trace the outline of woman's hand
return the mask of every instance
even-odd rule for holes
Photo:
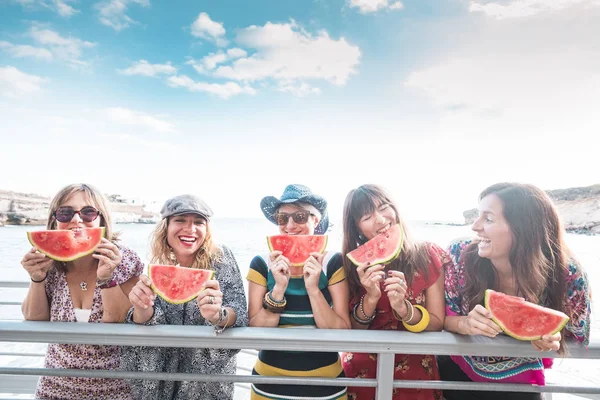
[[[310,256],[306,261],[303,268],[303,272],[304,280],[308,295],[309,294],[315,291],[319,291],[318,285],[322,270],[322,264],[324,257],[324,255],[318,252],[312,252]]]
[[[199,295],[197,299],[197,303],[201,314],[203,318],[211,323],[211,324],[216,325],[221,317],[221,313],[223,294],[220,290],[219,282],[216,280],[210,280],[205,283],[205,289]]]
[[[53,260],[49,258],[44,254],[38,252],[37,248],[33,247],[28,253],[26,253],[21,262],[21,264],[28,273],[31,279],[38,281],[45,279],[46,276],[52,265]]]
[[[532,346],[539,351],[558,351],[560,348],[560,344],[561,336],[560,332],[553,335],[544,335],[540,340],[531,341]]]
[[[97,271],[97,279],[101,281],[112,279],[113,275],[113,272],[122,260],[122,256],[117,246],[105,238],[101,238],[103,239],[96,249],[94,254],[92,256],[99,260]]]
[[[129,294],[129,299],[131,304],[134,308],[134,310],[143,310],[153,306],[156,295],[151,287],[151,281],[149,277],[145,275],[140,275],[139,279],[135,286],[131,290]]]
[[[409,311],[404,300],[406,298],[407,290],[407,286],[404,274],[399,271],[394,271],[390,270],[388,273],[388,278],[384,282],[384,290],[388,297],[391,306],[402,318],[406,317]]]
[[[381,293],[380,282],[385,278],[384,265],[378,265],[372,266],[368,263],[361,263],[357,268],[357,273],[361,284],[365,290],[367,296],[373,299],[377,300],[381,297]]]
[[[498,333],[502,332],[501,328],[491,320],[492,315],[486,308],[478,304],[473,309],[466,317],[459,322],[459,331],[464,334],[471,335],[482,335],[494,338]]]
[[[279,301],[283,299],[285,291],[287,288],[291,274],[290,269],[290,263],[288,259],[282,255],[282,251],[274,251],[269,254],[270,261],[269,268],[275,281],[275,285],[272,291],[273,300]]]

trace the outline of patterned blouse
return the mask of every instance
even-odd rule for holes
[[[121,369],[132,371],[161,372],[168,373],[221,374],[235,374],[238,349],[184,348],[138,346],[140,347],[122,347]],[[217,382],[138,380],[131,380],[131,388],[134,399],[153,400],[220,400],[233,399],[234,383]],[[247,304],[242,278],[233,253],[227,247],[222,246],[223,254],[211,265],[223,295],[223,306],[230,307],[235,311],[237,318],[234,327],[248,326]],[[184,325],[211,326],[202,316],[195,300],[182,304],[170,304],[158,296],[154,302],[154,316],[143,325]],[[131,308],[125,322],[133,323],[133,308]]]
[[[474,381],[487,382],[527,383],[542,385],[546,384],[543,369],[552,367],[553,359],[516,357],[490,357],[452,356],[453,361]],[[566,312],[570,319],[565,328],[567,337],[572,337],[586,345],[589,344],[591,307],[590,302],[590,291],[586,273],[577,263],[571,260],[568,266],[568,274],[566,278],[567,287]],[[464,302],[459,293],[465,285],[465,268],[460,256],[462,252],[472,240],[459,240],[452,243],[448,250],[453,262],[446,266],[445,278],[446,315],[451,316],[467,316],[471,308],[469,303]]]
[[[40,378],[37,387],[35,397],[46,399],[111,399],[122,400],[131,399],[131,395],[126,381],[115,379],[87,378],[71,377],[49,377],[45,376]],[[120,360],[120,347],[104,345],[68,344],[49,344],[45,359],[45,368],[103,369],[108,370],[118,369]],[[45,287],[50,307],[50,321],[57,322],[77,322],[66,278],[66,273],[55,269],[49,271]],[[132,278],[141,274],[143,270],[143,264],[137,254],[133,250],[117,245],[122,255],[122,262],[114,271],[114,276],[118,284],[122,284]],[[95,287],[91,313],[88,323],[100,323],[103,315],[103,307],[100,287]]]
[[[412,304],[425,305],[426,301],[426,292],[438,279],[450,260],[445,251],[435,244],[427,243],[430,261],[427,272],[427,277],[419,272],[415,272],[411,285],[408,289],[407,298]],[[439,373],[435,356],[431,355],[416,355],[396,354],[394,364],[394,380],[439,380]],[[354,378],[376,378],[377,366],[377,354],[345,352],[342,358],[343,367],[347,377]],[[394,317],[389,300],[386,295],[382,295],[376,307],[376,317],[369,326],[368,330],[383,330],[406,331],[404,325]],[[435,389],[400,389],[394,388],[392,398],[394,400],[442,400],[441,390]],[[348,387],[348,400],[371,400],[375,398],[375,389],[364,387]],[[361,287],[361,296],[351,299],[350,310],[360,301],[360,297],[367,292]]]

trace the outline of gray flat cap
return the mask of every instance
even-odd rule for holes
[[[196,214],[200,215],[208,220],[213,214],[213,212],[206,202],[195,196],[187,194],[176,196],[166,201],[161,210],[160,214],[163,219],[171,216],[185,214]]]

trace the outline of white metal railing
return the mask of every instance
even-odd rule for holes
[[[157,326],[144,326],[125,324],[91,324],[21,321],[0,321],[0,341],[6,342],[87,344],[131,346],[139,345],[165,347],[255,349],[303,351],[346,351],[378,354],[377,379],[275,377],[250,375],[203,375],[197,374],[67,369],[53,369],[0,366],[0,375],[17,381],[38,376],[66,376],[199,381],[222,381],[242,383],[343,386],[377,387],[377,400],[390,399],[393,388],[414,388],[458,390],[507,391],[600,395],[600,387],[550,384],[543,386],[519,384],[468,382],[394,380],[394,354],[413,354],[540,357],[540,353],[533,349],[529,343],[503,336],[492,339],[476,336],[465,336],[442,332],[424,332],[417,334],[407,332],[316,329],[312,330],[288,328],[236,328],[227,330],[216,337],[211,327],[161,325]],[[570,342],[568,358],[600,359],[600,342],[596,340],[586,347]],[[0,282],[0,287],[27,288],[29,283],[13,282]],[[40,356],[40,353],[21,353],[1,351],[0,355],[19,356]],[[544,357],[551,358],[558,357],[557,353],[543,353]],[[0,305],[14,306],[21,303],[10,301]]]

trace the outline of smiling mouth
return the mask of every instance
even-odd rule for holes
[[[491,241],[492,240],[479,236],[477,236],[477,239],[479,242],[478,246],[481,247],[486,247],[490,245]]]
[[[182,242],[189,245],[194,244],[197,240],[197,238],[188,236],[180,236],[179,239]]]
[[[391,225],[392,224],[387,224],[387,225],[377,231],[376,230],[377,234],[379,234],[384,233],[388,231],[390,229]]]

